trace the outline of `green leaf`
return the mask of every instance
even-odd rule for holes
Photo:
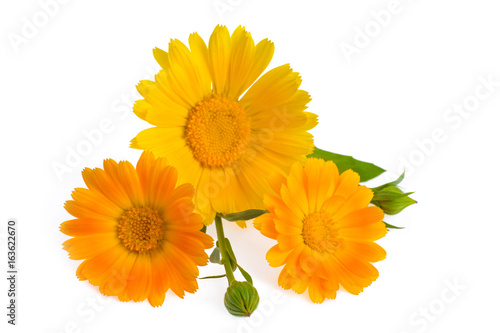
[[[226,277],[226,274],[222,274],[224,275],[220,275],[210,276],[202,277],[199,279],[210,279],[221,278]]]
[[[207,225],[203,225],[202,229],[200,231],[204,233],[206,233],[207,227]]]
[[[244,270],[239,264],[238,266],[237,264],[238,268],[245,279],[246,281],[253,285],[253,281],[249,273]]]
[[[399,227],[389,224],[384,221],[383,222],[386,226],[387,229],[404,229],[404,227]]]
[[[231,265],[233,272],[235,271],[238,265],[237,262],[236,257],[232,249],[229,239],[225,238],[227,252],[228,252],[229,257],[231,264]]]
[[[392,182],[387,183],[372,189],[375,192],[379,191],[391,186],[395,187],[401,183],[405,176],[405,172],[403,172],[400,176],[399,178]]]
[[[350,156],[342,155],[329,152],[315,147],[313,153],[307,156],[309,158],[320,158],[326,161],[332,161],[336,164],[339,171],[341,173],[349,169],[351,169],[360,175],[360,181],[365,182],[376,177],[385,172],[385,170],[371,163],[361,161],[357,160]]]
[[[245,221],[253,219],[268,212],[269,211],[263,210],[252,209],[241,212],[223,215],[221,217],[228,221],[233,222],[243,220]]]
[[[216,247],[211,254],[209,259],[211,263],[214,263],[221,264],[221,255],[219,247]]]

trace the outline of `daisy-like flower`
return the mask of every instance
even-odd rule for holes
[[[145,99],[135,102],[134,111],[137,116],[155,126],[139,133],[131,142],[131,148],[150,150],[157,156],[164,156],[179,172],[179,179],[183,182],[193,183],[196,188],[195,205],[207,224],[212,222],[217,211],[224,214],[262,208],[262,195],[270,189],[266,181],[269,172],[286,174],[294,162],[303,160],[313,149],[313,137],[307,131],[317,125],[316,115],[304,111],[311,98],[307,92],[299,89],[301,82],[300,76],[287,65],[275,68],[261,76],[271,60],[274,52],[273,43],[266,39],[255,45],[250,33],[240,26],[231,35],[225,26],[216,26],[207,45],[196,32],[189,36],[189,48],[178,40],[172,40],[169,45],[168,53],[159,49],[153,51],[155,58],[162,68],[153,81],[141,81],[137,89]]]
[[[382,260],[387,256],[385,250],[373,242],[386,234],[386,227],[382,221],[384,214],[380,207],[368,206],[374,194],[371,190],[359,184],[360,176],[351,170],[347,170],[340,175],[334,162],[311,158],[306,160],[305,165],[298,163],[293,165],[288,179],[278,174],[270,178],[273,194],[264,195],[264,204],[269,212],[255,219],[254,225],[265,236],[277,240],[278,244],[269,249],[266,257],[272,267],[284,266],[279,276],[278,284],[285,289],[291,289],[300,294],[307,289],[310,299],[316,303],[322,303],[325,298],[334,299],[340,285],[351,294],[358,294],[378,277],[378,270],[370,263]]]
[[[122,301],[142,301],[147,299],[152,306],[158,306],[163,304],[166,292],[170,289],[182,299],[185,291],[193,293],[197,288],[198,266],[208,264],[208,257],[204,250],[212,247],[213,241],[211,237],[200,231],[203,225],[201,216],[193,212],[194,206],[192,200],[194,193],[194,186],[187,184],[177,185],[177,169],[167,165],[166,159],[155,159],[152,153],[141,154],[136,170],[130,162],[117,162],[110,159],[104,161],[104,169],[97,168],[93,169],[86,168],[83,172],[83,177],[88,188],[76,188],[72,194],[73,199],[65,202],[65,209],[76,218],[62,223],[60,228],[63,233],[73,237],[62,244],[72,260],[84,260],[77,269],[77,277],[81,280],[88,280],[92,285],[99,286],[100,293],[110,296],[117,296]]]

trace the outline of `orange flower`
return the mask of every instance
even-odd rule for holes
[[[360,176],[351,170],[347,170],[340,175],[334,162],[311,158],[306,160],[305,165],[294,163],[288,178],[276,174],[269,182],[275,193],[264,196],[264,204],[270,213],[262,215],[255,220],[254,225],[264,235],[275,240],[279,243],[269,250],[266,257],[272,267],[284,266],[278,280],[279,285],[286,289],[291,289],[300,294],[307,289],[310,299],[316,303],[322,303],[325,298],[334,299],[340,285],[351,294],[358,294],[378,277],[378,270],[369,262],[375,262],[386,258],[386,251],[374,242],[384,236],[387,231],[383,221],[384,213],[379,207],[368,207],[374,193],[364,186],[359,186]]]
[[[122,161],[118,163],[110,159],[104,161],[104,169],[92,169],[86,168],[83,172],[83,178],[88,188],[76,188],[72,194],[73,199],[65,203],[66,210],[76,218],[62,223],[60,229],[64,234],[75,237],[63,242],[64,249],[68,251],[71,259],[84,260],[77,269],[77,277],[99,287],[100,292],[109,296],[118,296],[120,301],[142,301],[147,298],[151,306],[158,306],[163,304],[166,292],[170,289],[182,299],[185,291],[193,293],[198,287],[196,279],[199,272],[197,266],[206,265],[209,259],[204,250],[212,247],[213,241],[211,237],[200,231],[203,225],[201,216],[193,212],[194,206],[192,200],[194,193],[194,187],[188,184],[177,185],[177,170],[168,165],[165,159],[155,159],[152,153],[146,152],[141,155],[136,170],[131,163]]]

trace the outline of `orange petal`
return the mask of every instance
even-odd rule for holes
[[[320,280],[320,278],[316,277],[312,277],[310,281],[309,280],[308,290],[308,294],[313,303],[321,303],[325,300],[325,296],[323,292]]]
[[[279,247],[278,245],[274,245],[268,252],[267,251],[266,258],[269,263],[271,267],[277,267],[281,266],[285,264],[287,260],[289,255],[292,251],[293,250],[287,251],[282,251]]]
[[[264,214],[255,219],[255,220],[259,226],[260,223],[260,230],[263,235],[270,238],[275,239],[277,238],[278,234],[278,233],[275,227],[274,218],[274,214],[268,213],[269,214]]]
[[[64,234],[71,236],[81,236],[93,234],[106,233],[114,232],[116,230],[117,222],[105,219],[80,218],[66,221],[61,224],[60,229]]]
[[[301,245],[304,245],[304,241],[300,235],[285,235],[281,234],[277,236],[277,238],[278,244],[281,250],[286,251],[294,249]]]
[[[107,251],[114,247],[119,245],[120,241],[116,235],[116,231],[111,233],[95,234],[83,236],[80,236],[66,240],[63,244],[63,248],[68,251],[70,259],[79,260],[91,258],[99,254]]]
[[[380,222],[370,224],[365,226],[360,227],[344,228],[339,229],[339,237],[343,238],[347,238],[350,240],[373,241],[377,240],[385,236],[387,232],[387,230],[384,223],[380,221]]]
[[[138,254],[133,267],[130,272],[130,281],[127,289],[128,295],[132,300],[137,301],[142,301],[146,299],[149,293],[149,289],[151,286],[151,258],[149,254]]]
[[[343,245],[343,249],[347,252],[356,257],[363,260],[371,262],[376,262],[382,260],[386,258],[386,251],[382,247],[377,244],[373,242],[367,242],[359,241],[361,242],[353,241],[345,241]]]
[[[341,196],[348,200],[356,191],[359,185],[360,179],[360,175],[350,169],[343,172],[340,176],[338,185],[335,191],[335,195]]]
[[[366,226],[373,224],[380,224],[384,217],[384,213],[379,207],[371,206],[372,207],[367,207],[353,211],[352,211],[336,222],[339,228],[358,228]],[[341,215],[340,210],[335,216]]]

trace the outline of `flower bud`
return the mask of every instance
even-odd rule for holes
[[[224,302],[225,306],[229,313],[235,316],[250,316],[257,307],[259,302],[259,296],[257,291],[252,284],[246,281],[242,282],[238,281],[233,281],[228,288],[224,298]]]
[[[413,192],[407,193],[403,193],[403,191],[395,186],[390,186],[379,192],[374,194],[372,201],[373,204],[379,207],[383,210],[385,214],[394,215],[400,212],[407,207],[417,202],[413,199],[408,196]]]
[[[407,207],[417,202],[408,196],[414,192],[404,193],[397,185],[402,181],[404,177],[404,172],[397,180],[372,189],[374,193],[371,203],[379,207],[383,210],[385,214],[392,215],[396,214],[400,212]]]

